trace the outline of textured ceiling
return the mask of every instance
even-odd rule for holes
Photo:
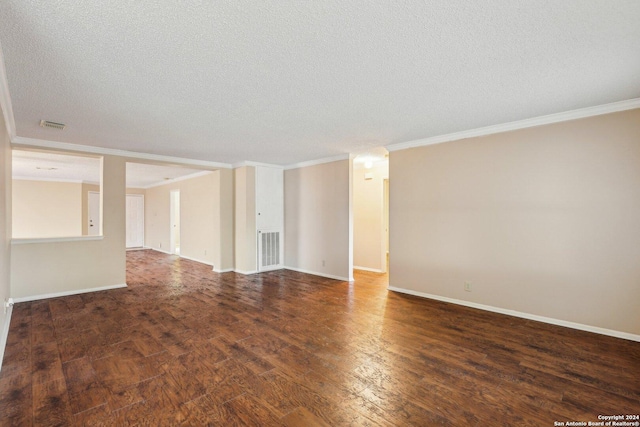
[[[640,97],[640,0],[607,0],[519,1],[509,0],[381,1],[327,0],[190,2],[109,0],[99,2],[4,0],[0,4],[0,32],[18,136],[227,163],[254,161],[284,165],[481,127]],[[67,124],[64,132],[37,127],[41,118]]]
[[[22,179],[83,182],[88,183],[100,183],[100,161],[99,157],[58,154],[45,152],[20,150],[14,149],[12,153],[13,160],[12,167],[13,178]],[[202,170],[181,167],[135,163],[126,163],[126,185],[130,188],[146,188],[165,183],[169,180],[183,179],[188,176],[202,173]]]

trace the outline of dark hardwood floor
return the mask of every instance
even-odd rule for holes
[[[0,425],[91,425],[201,426],[206,425],[362,425],[553,426],[555,421],[598,421],[598,415],[640,414],[640,343],[627,341],[389,292],[383,275],[357,272],[354,285],[285,270],[248,276],[214,273],[208,266],[151,251],[127,252],[129,288],[19,304],[15,305],[0,381]]]

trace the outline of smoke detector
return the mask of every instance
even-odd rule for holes
[[[62,130],[64,129],[66,125],[61,123],[51,122],[52,121],[41,120],[40,122],[40,126],[42,127],[46,127]]]

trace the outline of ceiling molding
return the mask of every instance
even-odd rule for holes
[[[119,156],[131,159],[140,159],[173,164],[187,165],[204,167],[218,169],[231,169],[232,165],[226,163],[222,163],[169,156],[135,152],[123,150],[74,144],[61,142],[15,136],[12,140],[12,144],[16,146],[33,147],[94,154]]]
[[[5,121],[7,130],[12,141],[15,138],[16,134],[15,120],[13,112],[12,105],[4,61],[1,43],[0,46],[0,105]]]
[[[640,97],[623,101],[548,115],[490,126],[464,131],[405,142],[384,146],[390,152],[430,145],[470,138],[500,133],[522,129],[584,118],[617,112],[640,108]]]
[[[341,155],[330,157],[314,160],[302,162],[297,163],[285,166],[284,165],[284,170],[294,169],[299,168],[313,166],[321,164],[350,159],[350,154],[341,154]]]
[[[158,183],[136,188],[147,189],[164,185],[169,185],[181,181],[195,178],[207,175],[212,173],[212,171],[201,171],[195,173],[175,178],[168,180],[163,181]]]
[[[233,169],[234,169],[246,166],[252,166],[257,167],[255,166],[269,167],[279,169],[284,169],[285,167],[281,165],[276,165],[272,164],[264,163],[249,161],[244,161],[236,163],[232,164]]]
[[[93,184],[95,183],[88,182],[81,180],[68,179],[54,178],[39,177],[17,176],[13,176],[11,180],[30,181],[55,182],[66,183],[72,183],[81,184],[85,183],[89,184]]]

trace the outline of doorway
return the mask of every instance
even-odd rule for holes
[[[389,269],[389,179],[385,178],[383,182],[383,232],[382,230],[383,236],[382,240],[383,244],[383,248],[382,252],[383,256],[382,264],[384,267],[384,272],[388,273]]]
[[[353,159],[352,180],[353,261],[353,269],[375,273],[387,273],[388,269],[389,235],[389,163],[386,150],[382,148],[358,155]]]
[[[88,201],[87,234],[90,236],[97,236],[101,235],[100,226],[100,192],[90,191],[88,193]]]
[[[144,196],[137,194],[126,194],[126,248],[140,248],[144,246]]]
[[[170,193],[170,252],[172,254],[180,255],[180,190],[172,190]]]

